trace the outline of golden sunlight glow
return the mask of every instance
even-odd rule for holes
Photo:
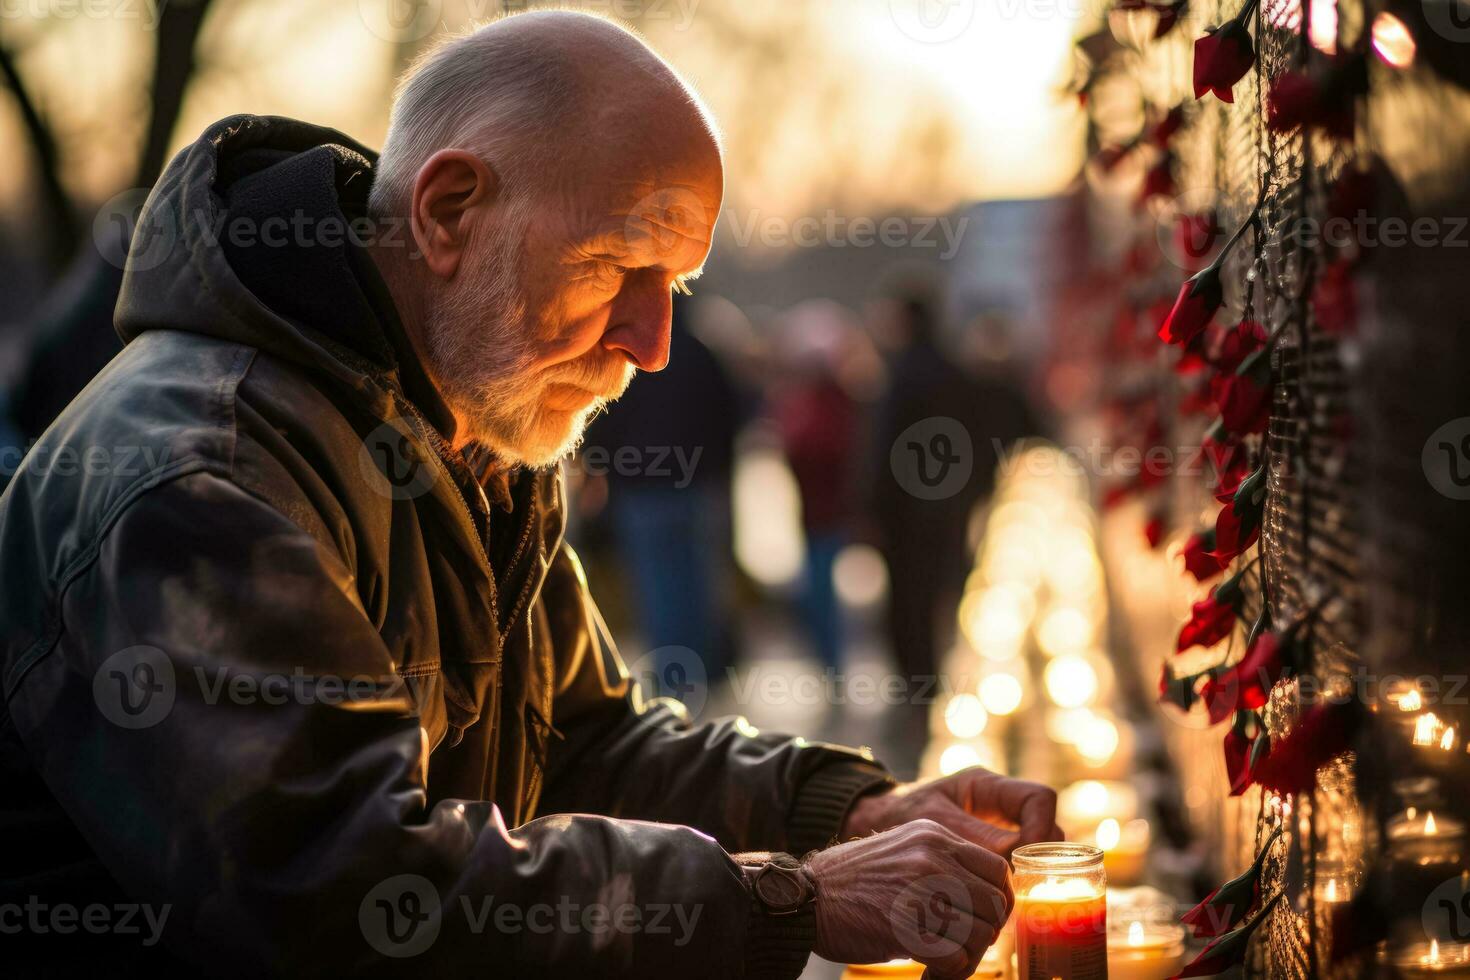
[[[763,449],[737,457],[733,484],[734,546],[736,561],[756,581],[769,586],[780,586],[794,581],[802,568],[804,543],[800,520],[800,500],[795,478],[781,456],[773,450]]]
[[[1044,673],[1044,682],[1048,696],[1058,706],[1064,708],[1078,708],[1090,703],[1098,693],[1099,683],[1096,671],[1086,657],[1075,654],[1067,654],[1056,658],[1047,664]]]
[[[902,4],[881,0],[829,5],[834,36],[852,36],[860,49],[855,54],[877,112],[895,109],[895,79],[911,77],[927,81],[941,105],[954,113],[961,126],[962,154],[973,174],[969,192],[978,198],[1024,198],[1058,193],[1072,181],[1082,161],[1084,122],[1075,99],[1061,92],[1070,65],[1078,5],[965,3],[945,5],[944,26],[923,36],[901,21]]]
[[[1311,7],[1310,40],[1314,47],[1328,54],[1335,54],[1337,49],[1338,14],[1336,0],[1313,0]]]
[[[1090,722],[1085,736],[1074,743],[1078,753],[1087,761],[1099,766],[1109,761],[1117,751],[1121,738],[1117,725],[1106,717],[1095,715]]]
[[[1093,635],[1093,623],[1084,611],[1072,606],[1059,606],[1050,610],[1041,621],[1037,631],[1037,643],[1045,654],[1055,657],[1084,648],[1090,643]]]
[[[1004,716],[1011,714],[1019,707],[1024,697],[1024,688],[1019,678],[1013,674],[1002,671],[991,674],[983,679],[979,686],[979,698],[985,710],[993,715]]]
[[[941,775],[951,775],[964,769],[982,764],[981,756],[973,746],[963,743],[957,743],[947,747],[940,756],[939,767]]]
[[[962,693],[951,697],[945,708],[945,721],[947,729],[954,735],[961,738],[972,738],[982,734],[988,721],[987,711],[978,698],[974,694]]]
[[[1372,45],[1377,54],[1390,66],[1401,69],[1411,66],[1415,59],[1417,46],[1405,23],[1387,11],[1378,13],[1372,24]]]

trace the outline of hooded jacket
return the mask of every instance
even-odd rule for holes
[[[422,974],[451,967],[481,976],[796,977],[813,945],[812,915],[768,916],[730,852],[811,850],[831,841],[854,797],[890,779],[868,753],[757,732],[738,718],[694,724],[674,701],[644,698],[604,634],[579,564],[563,538],[564,483],[556,470],[489,476],[484,451],[451,449],[454,421],[415,360],[386,288],[358,241],[375,154],[341,134],[286,119],[238,116],[217,123],[172,162],[139,215],[115,322],[126,346],[43,435],[0,500],[1,776],[6,787],[0,927],[26,942],[6,942],[8,967],[104,967],[110,975],[150,972],[180,959],[214,974]]]

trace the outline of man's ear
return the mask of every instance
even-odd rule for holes
[[[450,279],[456,272],[476,219],[475,209],[492,203],[500,191],[499,177],[482,159],[464,150],[446,149],[437,152],[420,168],[414,184],[410,213],[411,229],[419,250],[430,270],[441,278]]]

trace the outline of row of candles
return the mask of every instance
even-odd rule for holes
[[[1018,849],[1012,857],[1016,904],[1011,918],[997,942],[989,948],[972,978],[983,980],[1042,977],[1063,980],[1164,980],[1177,974],[1186,960],[1185,929],[1173,920],[1174,906],[1163,894],[1148,888],[1125,890],[1108,888],[1103,851],[1094,845],[1076,843],[1034,844]],[[901,960],[849,968],[845,980],[882,976],[919,978],[924,968],[913,961]]]
[[[949,663],[953,676],[974,678],[973,685],[959,685],[934,715],[925,769],[943,775],[972,764],[1007,769],[1005,734],[1015,735],[1040,699],[1046,751],[1081,778],[1059,792],[1058,821],[1072,843],[1036,845],[1016,850],[1012,878],[1018,902],[1011,919],[974,976],[991,980],[1038,976],[1085,980],[1161,980],[1178,972],[1186,958],[1185,932],[1172,901],[1152,888],[1129,888],[1144,878],[1151,831],[1134,787],[1118,778],[1128,773],[1133,737],[1131,726],[1106,708],[1113,692],[1112,665],[1099,645],[1106,632],[1106,597],[1087,485],[1048,446],[1027,449],[997,488],[976,565],[959,608],[960,645]],[[923,969],[911,960],[849,968],[849,976],[920,976]]]
[[[1113,684],[1111,664],[1097,645],[1106,633],[1101,564],[1085,492],[1048,459],[1023,459],[997,493],[980,554],[958,614],[963,642],[950,666],[956,676],[975,676],[973,685],[961,685],[935,715],[931,748],[924,767],[945,774],[977,763],[999,771],[1007,767],[1005,736],[1040,698],[1047,743],[1084,777],[1061,791],[1058,818],[1069,838],[1096,850],[1099,868],[1079,878],[1055,873],[1027,879],[1016,866],[1018,907],[1013,924],[989,952],[977,978],[1109,976],[1131,980],[1174,976],[1187,958],[1185,933],[1172,900],[1151,889],[1132,889],[1145,875],[1151,834],[1133,786],[1116,778],[1128,773],[1133,733],[1127,723],[1105,709]],[[1393,860],[1448,873],[1463,865],[1466,826],[1423,797],[1387,823],[1385,844]],[[1382,957],[1402,977],[1470,977],[1470,945],[1427,935],[1424,942],[1399,943]],[[1457,731],[1427,708],[1419,691],[1411,684],[1387,692],[1413,745],[1442,757],[1461,748]],[[1358,876],[1332,871],[1325,860],[1319,864],[1314,897],[1327,908],[1352,900]],[[1094,910],[1106,909],[1096,925],[1069,936],[1024,929],[1032,911],[1048,922],[1069,911],[1085,922]],[[1058,942],[1070,957],[1080,945],[1077,936],[1088,936],[1083,964],[1069,971],[1045,966]],[[911,962],[853,969],[901,976],[916,969]]]

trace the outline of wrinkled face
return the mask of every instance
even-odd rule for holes
[[[658,371],[667,364],[673,291],[699,272],[707,256],[722,197],[722,176],[716,155],[703,166],[688,164],[634,180],[607,178],[580,181],[570,195],[509,207],[505,202],[467,249],[465,260],[453,278],[436,286],[426,316],[428,368],[469,436],[486,444],[507,462],[538,467],[553,464],[576,448],[591,417],[624,392],[637,370]]]

